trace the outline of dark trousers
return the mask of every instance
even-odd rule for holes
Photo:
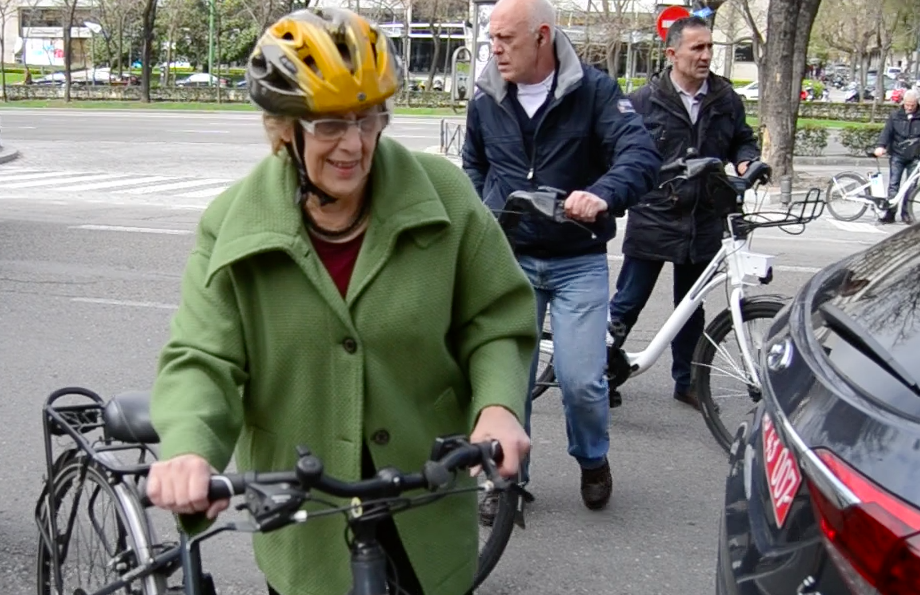
[[[905,171],[909,176],[920,161],[920,159],[909,160],[897,155],[892,155],[889,160],[890,172],[890,176],[888,188],[888,194],[889,198],[895,196],[899,190],[902,177]]]
[[[387,571],[387,579],[391,587],[391,592],[403,595],[425,595],[419,583],[397,531],[395,524],[391,518],[380,523],[377,528],[377,540],[388,558]],[[364,478],[372,478],[376,472],[366,444],[363,449],[362,466],[362,474]],[[269,585],[268,586],[269,595],[282,595]],[[399,589],[395,589],[392,585],[397,584],[397,576]]]
[[[618,323],[625,327],[623,336],[614,338],[621,344],[637,321],[639,316],[652,294],[664,262],[625,257],[616,284],[616,293],[611,300],[610,305],[611,318],[615,327]],[[691,387],[691,374],[692,358],[696,345],[703,333],[705,322],[704,310],[701,305],[693,314],[671,343],[672,360],[672,374],[677,392],[686,393]],[[675,306],[682,300],[709,263],[674,263],[673,268],[673,302]]]

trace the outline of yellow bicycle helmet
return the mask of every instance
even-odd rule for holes
[[[268,28],[258,42],[249,59],[246,76],[249,93],[254,103],[270,114],[301,119],[318,115],[362,110],[384,102],[398,91],[398,77],[393,48],[387,36],[369,21],[349,10],[338,8],[317,8],[296,11],[282,18]]]

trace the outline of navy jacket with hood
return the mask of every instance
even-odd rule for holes
[[[554,92],[546,109],[539,113],[532,154],[526,154],[523,134],[513,104],[516,99],[501,76],[493,57],[477,81],[478,89],[468,108],[466,137],[463,149],[463,166],[486,205],[498,216],[511,192],[518,190],[534,190],[541,186],[552,186],[568,192],[585,189],[606,201],[610,215],[620,216],[655,186],[661,159],[648,131],[615,80],[599,70],[581,63],[570,40],[557,28],[554,44],[557,64]],[[615,216],[609,217],[604,232],[595,237],[583,228],[570,223],[560,224],[532,216],[524,216],[513,238],[518,253],[547,258],[606,252],[606,244],[616,233]]]

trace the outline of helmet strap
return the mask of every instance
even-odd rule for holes
[[[285,143],[285,147],[289,155],[297,168],[299,183],[298,195],[296,199],[298,206],[302,209],[309,194],[314,194],[320,200],[320,206],[324,206],[338,201],[338,198],[332,196],[321,189],[311,180],[307,171],[302,153],[304,142],[303,128],[299,124],[294,126],[294,138],[292,142]]]

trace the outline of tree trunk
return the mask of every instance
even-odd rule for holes
[[[433,88],[433,83],[440,53],[440,34],[441,30],[439,24],[435,27],[433,19],[431,23],[431,28],[433,36],[433,47],[432,60],[425,90],[427,92],[431,92]]]
[[[808,41],[821,0],[770,0],[764,56],[764,67],[761,71],[761,99],[762,159],[773,167],[774,179],[793,174],[793,156],[801,83],[805,68]]]
[[[153,54],[153,46],[155,42],[154,30],[156,17],[157,0],[145,0],[144,7],[142,13],[142,51],[141,60],[142,64],[141,81],[141,101],[145,103],[150,103],[150,95],[151,77]]]
[[[5,54],[5,46],[4,37],[0,35],[0,94],[2,94],[4,102],[8,101],[6,89],[6,83],[5,79],[6,75],[4,60],[2,58]],[[5,18],[0,19],[0,27],[5,26]],[[25,48],[22,49],[25,53]]]
[[[118,49],[118,54],[117,65],[119,80],[123,75],[124,42],[124,17],[119,17],[118,28],[118,41],[117,45]]]
[[[65,91],[64,102],[71,102],[71,92],[72,76],[71,72],[72,64],[72,36],[71,36],[76,5],[78,0],[72,0],[67,6],[68,10],[66,20],[64,24],[63,34],[65,79]]]
[[[606,56],[607,70],[610,77],[615,79],[618,77],[620,50],[621,43],[617,40],[610,41],[607,46]]]

